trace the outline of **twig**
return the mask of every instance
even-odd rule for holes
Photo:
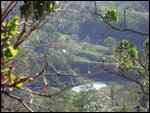
[[[106,71],[110,73],[124,78],[130,81],[132,81],[139,85],[140,86],[142,91],[145,95],[149,96],[149,92],[146,92],[143,85],[141,85],[143,84],[139,82],[139,81],[129,77],[123,74],[116,72],[118,73],[111,71],[103,66],[101,67]]]
[[[128,28],[127,27],[126,16],[126,12],[128,8],[129,10],[129,7],[126,7],[124,10],[124,29]]]
[[[72,86],[73,85],[68,85],[68,86],[57,92],[58,93],[50,94],[41,93],[33,91],[32,91],[29,89],[25,88],[21,88],[21,90],[23,90],[36,95],[45,97],[49,97],[50,98],[59,94]]]
[[[16,111],[14,112],[18,112],[20,111],[14,108],[10,108],[8,105],[8,107],[3,105],[1,108],[2,109],[3,109],[7,110],[11,112]],[[2,110],[1,111],[2,113]]]
[[[29,111],[31,112],[35,112],[28,106],[27,106],[25,102],[19,97],[11,94],[3,90],[2,89],[2,93],[6,94],[5,95],[17,100]]]
[[[120,28],[119,27],[117,27],[108,22],[108,21],[107,22],[103,15],[96,12],[92,12],[89,8],[89,7],[86,8],[88,9],[89,12],[92,14],[97,15],[97,16],[100,16],[103,20],[108,26],[111,27],[112,29],[117,30],[122,32],[132,32],[132,33],[135,33],[143,36],[149,36],[149,33],[144,33],[136,30],[138,30],[130,29],[130,28],[126,28],[125,26],[126,26],[126,22],[124,23],[125,25],[123,29]],[[125,21],[127,20],[125,19]],[[125,18],[127,18],[125,17]],[[95,5],[96,6],[96,5]],[[126,10],[126,9],[125,10]],[[126,14],[126,13],[125,13]]]
[[[144,64],[143,64],[141,60],[142,60],[140,55],[139,54],[139,59],[138,60],[140,65],[142,66],[146,73],[146,76],[149,76],[149,73],[147,69]]]
[[[16,3],[11,7],[11,5],[13,4],[13,2],[10,3],[10,5],[7,8],[3,14],[3,16],[1,20],[1,24],[5,19],[7,16],[12,10],[17,5],[18,1],[16,1]],[[10,7],[11,7],[11,8]],[[10,9],[9,8],[10,8]],[[9,10],[8,10],[9,9]]]

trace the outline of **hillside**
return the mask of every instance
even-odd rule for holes
[[[62,48],[66,50],[70,56],[71,58],[72,56],[73,61],[88,62],[97,62],[101,60],[101,57],[107,55],[106,53],[110,53],[108,52],[110,51],[108,47],[100,45],[90,43],[90,42],[81,41],[73,39],[72,36],[74,35],[68,35],[60,34],[60,37],[58,39],[58,44],[59,46],[59,41],[62,46]],[[67,37],[70,40],[68,41],[67,42]],[[78,36],[77,37],[78,39]]]
[[[149,1],[1,1],[1,111],[4,112],[149,112]]]

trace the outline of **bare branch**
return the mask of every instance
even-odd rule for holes
[[[1,18],[1,24],[12,10],[13,8],[15,8],[16,5],[17,5],[18,1],[15,2],[12,2],[9,5],[2,15],[2,18]],[[14,4],[13,4],[14,3]],[[10,8],[10,9],[9,8]],[[9,10],[8,9],[9,9]]]
[[[103,64],[102,67],[105,71],[106,71],[110,73],[124,78],[130,81],[133,81],[134,82],[140,86],[143,93],[144,94],[148,96],[149,96],[149,92],[146,92],[143,85],[141,85],[143,84],[139,82],[139,81],[125,75],[121,73],[116,72],[118,73],[108,70],[110,69],[105,68]]]
[[[127,28],[126,27],[126,16],[124,17],[125,18],[124,27],[123,29],[115,26],[107,21],[106,20],[102,14],[96,12],[92,12],[89,8],[88,6],[87,8],[90,13],[101,17],[104,22],[110,27],[115,30],[123,32],[130,32],[144,36],[149,36],[149,33],[144,33],[133,29]],[[125,16],[126,14],[126,11],[123,12],[125,12]],[[125,8],[125,10],[128,10],[126,8]],[[96,5],[95,4],[95,6],[96,6]]]
[[[16,59],[13,59],[13,61],[10,66],[8,73],[8,78],[10,78],[11,73],[16,64]]]
[[[23,90],[36,95],[46,97],[50,97],[50,98],[54,96],[58,95],[72,86],[73,85],[68,85],[68,86],[62,89],[56,93],[52,94],[38,93],[40,92],[31,91],[30,89],[24,88],[20,88]]]
[[[149,71],[147,69],[146,64],[145,66],[142,62],[142,59],[140,55],[139,56],[139,60],[138,58],[139,63],[143,68],[146,73],[146,76],[149,76]]]
[[[26,104],[20,97],[13,95],[3,90],[2,89],[2,93],[5,94],[5,95],[10,97],[14,99],[19,101],[28,111],[33,112],[33,110],[28,106]]]
[[[129,8],[130,7],[126,7],[124,10],[124,29],[128,28],[127,27],[126,16],[126,12]]]
[[[3,105],[1,108],[1,109],[10,111],[11,112],[15,112],[13,111],[18,112],[21,110],[18,110],[15,108],[9,106]],[[2,113],[2,110],[1,111]]]
[[[0,10],[2,11],[1,14],[1,18],[2,18],[4,14],[8,11],[9,7],[13,4],[13,1],[11,1],[9,5],[8,5],[4,11]],[[2,3],[1,5],[1,10],[2,8]]]

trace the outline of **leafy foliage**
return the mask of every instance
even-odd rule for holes
[[[102,24],[100,29],[94,26],[94,30],[91,25],[97,24],[94,16],[87,12],[87,8],[83,8],[88,4],[88,2],[81,4],[83,1],[79,2],[65,2],[61,4],[60,8],[57,9],[57,19],[52,15],[50,19],[51,24],[48,23],[46,28],[44,25],[44,29],[39,32],[44,35],[39,36],[38,31],[31,35],[32,38],[24,42],[19,49],[14,49],[13,45],[16,40],[19,36],[20,32],[18,20],[19,21],[21,20],[19,16],[15,16],[11,19],[8,17],[7,21],[2,22],[1,29],[2,30],[1,35],[2,38],[1,43],[1,82],[2,86],[6,85],[3,90],[7,90],[9,86],[14,87],[20,91],[15,95],[25,100],[29,100],[29,97],[25,98],[23,93],[18,89],[26,85],[21,81],[25,78],[19,76],[22,75],[31,75],[43,68],[44,60],[42,59],[43,55],[39,45],[37,36],[44,40],[41,45],[44,45],[45,53],[49,55],[48,59],[50,63],[54,65],[54,69],[50,69],[50,73],[56,68],[60,72],[64,70],[66,71],[65,67],[67,65],[67,61],[73,61],[73,60],[85,62],[92,63],[91,59],[95,61],[92,62],[100,63],[97,59],[101,58],[102,62],[106,61],[106,57],[102,57],[104,53],[108,51],[107,47],[91,44],[90,43],[94,37],[100,37],[96,34],[97,30],[96,29],[103,32],[104,27]],[[100,99],[99,93],[94,91],[95,92],[81,92],[78,96],[74,98],[74,92],[72,92],[68,95],[67,93],[60,94],[60,95],[53,98],[47,99],[36,96],[34,102],[30,106],[32,109],[37,98],[37,103],[41,105],[44,104],[43,109],[39,108],[41,110],[46,110],[48,106],[48,111],[112,111],[130,111],[134,104],[123,103],[122,108],[111,108],[111,103],[106,103],[110,101],[104,101]],[[115,49],[114,56],[117,60],[116,61],[122,69],[124,69],[127,71],[133,72],[132,68],[135,67],[138,74],[145,74],[145,71],[149,72],[149,65],[145,69],[138,61],[140,57],[136,47],[127,40],[122,40]],[[35,20],[38,22],[43,21],[40,19],[45,19],[48,13],[52,12],[56,2],[52,1],[25,1],[18,5],[22,5],[20,8],[20,14],[22,19],[28,18],[27,22],[31,22]],[[109,8],[105,14],[104,17],[108,23],[114,23],[119,21],[121,22],[118,16],[119,11],[116,7],[118,3],[111,1],[112,4],[108,7],[111,7],[113,3],[116,4],[115,8]],[[143,48],[144,55],[141,59],[142,64],[149,64],[149,43],[148,39],[143,43],[144,49]],[[47,84],[39,91],[46,93],[52,93],[52,87]],[[88,31],[90,37],[84,32],[80,28],[82,23],[90,26],[86,26],[86,28],[91,28],[93,29]],[[59,28],[58,32],[70,34],[65,38],[60,37],[60,40],[55,38],[60,36],[57,35],[57,28]],[[116,41],[109,40],[105,40],[108,47],[115,47]],[[14,65],[13,62],[15,59],[20,59],[21,63],[19,62],[15,69],[11,69],[11,65],[10,64]],[[86,42],[79,41],[81,36],[78,33],[80,30],[82,34],[86,34],[83,38],[87,36],[85,40]],[[142,82],[149,87],[149,73]],[[132,18],[130,23],[132,23],[134,27],[136,25],[131,22],[136,20],[136,23],[146,23],[140,20]],[[35,82],[36,85],[41,85],[41,82],[33,81],[34,78],[29,78],[28,82],[30,81]],[[44,38],[46,33],[50,33],[50,37],[54,37],[52,39],[48,38]],[[33,26],[26,26],[27,30],[37,25],[33,23]],[[26,53],[25,57],[20,57],[21,53]],[[23,35],[22,39],[27,39],[27,35]],[[138,13],[139,17],[143,17],[139,11]],[[78,69],[75,70],[79,73],[81,71]],[[119,7],[124,7],[124,3],[123,5],[119,5]],[[114,100],[113,93],[111,99]],[[8,99],[7,103],[9,104],[10,99]],[[93,2],[89,2],[89,5],[92,6],[91,3]],[[102,4],[101,8],[105,8]],[[30,46],[30,48],[26,48],[26,46]],[[23,107],[19,105],[19,109]],[[18,74],[14,72],[17,70]],[[112,86],[112,93],[114,89]],[[28,69],[24,66],[27,65]],[[94,23],[90,23],[91,20]],[[114,33],[114,34],[118,35],[118,33]],[[67,71],[71,71],[68,68]],[[132,98],[129,99],[131,102]],[[146,13],[142,12],[144,15]],[[6,97],[1,97],[4,99]],[[22,97],[19,95],[22,94]],[[143,9],[145,8],[143,5]],[[93,31],[92,33],[89,31]]]
[[[144,52],[149,59],[149,39],[146,39],[144,42],[143,47],[144,45]]]
[[[118,57],[119,62],[118,60],[119,66],[121,66],[121,68],[126,69],[129,71],[131,70],[131,67],[135,66],[136,61],[138,58],[138,52],[136,48],[133,44],[131,44],[126,40],[125,39],[121,41],[120,42],[118,46],[118,47],[115,48],[113,56],[114,55],[116,57]]]
[[[12,37],[18,35],[19,33],[18,29],[19,27],[19,22],[18,24],[19,18],[19,16],[14,16],[11,20],[6,23],[7,22],[3,22],[2,25],[2,29],[6,29],[2,31],[1,35],[2,39],[1,42],[2,40],[1,47],[2,47],[1,50],[1,58],[6,59],[10,59],[14,58],[17,54],[17,50],[13,48],[14,47],[10,44],[12,43],[10,42]]]
[[[13,84],[16,82],[18,82],[19,78],[12,74],[9,75],[8,73],[9,69],[6,66],[6,62],[13,59],[17,55],[18,51],[17,49],[14,49],[13,45],[11,43],[11,39],[18,35],[19,35],[19,16],[14,16],[12,19],[7,22],[3,22],[2,25],[3,32],[2,30],[1,35],[2,38],[1,43],[1,61],[3,61],[2,65],[1,66],[2,70],[1,72],[2,76],[0,77],[4,80],[1,82],[4,82],[8,80],[9,81],[8,83],[12,85]],[[17,85],[16,83],[16,87],[21,87],[22,85],[22,83],[18,83]]]
[[[29,14],[32,18],[37,20],[41,18],[42,17],[43,18],[52,11],[53,11],[54,5],[55,5],[55,1],[31,1],[33,2],[29,1],[24,1],[24,3],[20,8],[20,14],[22,18],[25,17],[29,12]]]
[[[16,39],[14,38],[18,37],[17,42],[15,43],[20,43],[22,41],[26,40],[28,37],[28,35],[24,34],[24,33],[26,29],[24,27],[24,29],[20,34],[19,24],[20,26],[19,22],[22,18],[26,18],[30,16],[31,16],[33,20],[38,20],[42,18],[42,19],[51,12],[52,12],[55,4],[55,1],[24,1],[22,5],[18,8],[20,8],[20,15],[13,16],[12,19],[7,18],[7,21],[5,20],[2,21],[1,28],[2,32],[1,33],[2,40],[1,38],[1,69],[2,67],[1,75],[2,81],[4,84],[6,83],[15,87],[19,87],[18,88],[22,87],[23,83],[23,78],[15,75],[13,74],[12,73],[13,67],[14,69],[15,62],[14,58],[16,57],[18,53],[18,49],[16,49],[14,42]],[[12,60],[11,64],[12,65],[8,64],[10,60],[11,62]],[[21,37],[21,41],[20,40]],[[9,82],[6,82],[7,81]]]
[[[120,42],[116,48],[115,49],[113,55],[117,60],[116,61],[118,64],[120,69],[124,72],[136,74],[144,75],[143,79],[140,81],[143,85],[143,89],[147,92],[149,91],[149,40],[147,40],[149,39],[145,40],[143,45],[144,47],[144,51],[143,56],[140,55],[135,46],[131,43],[128,42],[130,41],[124,40],[120,41]]]
[[[113,8],[108,8],[106,13],[105,14],[104,18],[105,18],[107,22],[111,23],[116,22],[118,22],[118,17],[119,19],[118,14],[118,12]]]

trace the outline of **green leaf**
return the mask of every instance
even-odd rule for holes
[[[137,68],[137,72],[140,74],[144,73],[144,69],[143,68],[139,68],[138,70]]]
[[[19,16],[17,15],[13,17],[13,21],[18,21],[19,20]]]
[[[16,87],[21,88],[23,84],[24,83],[18,83],[16,86]]]
[[[13,84],[15,79],[15,75],[11,74],[9,79],[9,83],[12,84]]]
[[[2,22],[2,27],[5,27],[6,26],[6,22]]]
[[[138,53],[136,48],[134,47],[132,48],[131,48],[129,52],[131,57],[134,59],[137,59],[138,57]]]
[[[118,14],[118,12],[113,8],[108,8],[106,13],[105,14],[104,19],[105,17],[106,21],[110,22],[110,23],[114,22],[118,22],[118,17],[119,19]]]
[[[11,58],[14,58],[17,54],[18,50],[15,49],[11,46],[8,47],[8,48],[12,56]]]
[[[50,3],[50,9],[53,9],[53,5],[54,4]]]
[[[6,68],[1,70],[2,73],[6,73],[9,69],[10,68]]]
[[[148,58],[149,56],[149,39],[146,39],[144,42],[143,47],[144,45],[144,53]]]
[[[19,35],[21,33],[17,31],[15,31],[11,33],[14,35]]]

